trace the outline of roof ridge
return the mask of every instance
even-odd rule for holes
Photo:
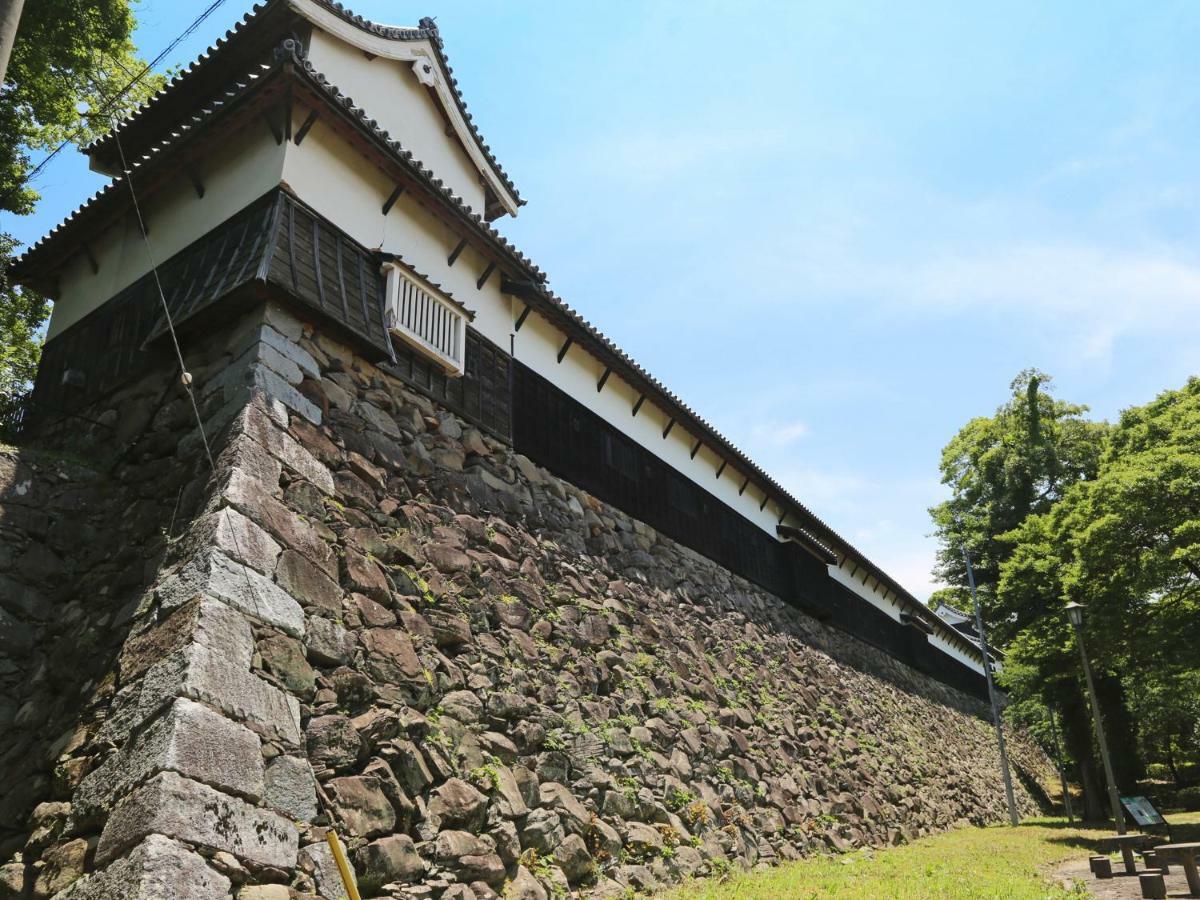
[[[444,41],[433,17],[422,17],[417,28],[377,24],[356,13],[335,0],[310,0],[315,4],[362,30],[390,40],[429,40],[444,72],[450,92],[471,136],[478,145],[486,160],[519,206],[526,204],[512,180],[477,127],[445,53]],[[84,154],[91,155],[108,144],[114,134],[144,119],[147,112],[189,80],[218,54],[225,50],[256,21],[276,4],[290,5],[289,0],[268,0],[258,3],[211,45],[158,91],[118,123],[114,129],[96,138],[83,148]]]

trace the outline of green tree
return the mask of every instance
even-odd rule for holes
[[[24,215],[32,212],[39,195],[30,183],[31,153],[52,150],[65,141],[83,145],[110,127],[113,116],[122,116],[160,88],[165,81],[161,75],[147,73],[126,91],[126,87],[145,67],[137,57],[131,38],[135,23],[129,0],[39,0],[25,4],[0,102],[0,210]],[[0,415],[22,395],[37,365],[42,328],[50,307],[43,297],[12,287],[6,277],[0,279]],[[16,244],[9,235],[0,235],[0,267],[7,268]]]
[[[935,576],[950,587],[935,594],[933,601],[969,607],[963,546],[970,549],[981,605],[997,646],[1003,646],[1029,619],[1040,614],[1040,607],[1004,606],[995,595],[1002,564],[1013,551],[1012,543],[1002,538],[1032,515],[1047,512],[1070,485],[1095,475],[1107,425],[1084,419],[1088,407],[1057,400],[1050,394],[1051,378],[1032,369],[1021,372],[1011,384],[1012,397],[990,417],[978,417],[968,422],[943,449],[941,463],[942,482],[951,489],[951,498],[930,510],[939,544]]]
[[[1060,610],[1065,601],[1085,604],[1085,635],[1097,675],[1097,684],[1119,784],[1126,786],[1140,774],[1142,760],[1161,760],[1174,770],[1179,756],[1195,758],[1200,660],[1194,651],[1200,636],[1200,380],[1193,379],[1179,391],[1168,391],[1147,405],[1127,410],[1107,437],[1095,477],[1070,486],[1050,511],[1029,517],[1005,539],[1013,548],[1002,566],[998,607],[1034,610],[1007,647],[1012,668],[1028,674],[1011,689],[1037,695],[1046,702],[1069,705],[1079,693],[1076,648]],[[1091,736],[1073,721],[1067,722],[1072,755],[1083,764],[1084,787],[1098,778],[1091,763]]]
[[[964,609],[970,608],[963,548],[970,551],[981,606],[993,646],[1006,650],[1005,671],[1000,681],[1015,702],[1013,712],[1027,722],[1049,720],[1044,706],[1052,703],[1060,712],[1066,746],[1080,765],[1080,780],[1093,815],[1100,814],[1096,759],[1090,746],[1087,713],[1075,676],[1079,668],[1068,655],[1014,655],[1011,644],[1023,636],[1067,647],[1066,621],[1055,621],[1032,635],[1023,634],[1032,623],[1044,621],[1050,609],[1060,609],[1062,562],[1058,556],[1050,517],[1066,490],[1096,475],[1108,425],[1086,420],[1087,407],[1054,398],[1049,376],[1033,369],[1021,372],[1010,385],[1011,397],[990,416],[971,419],[944,448],[941,463],[942,480],[951,490],[951,498],[930,510],[940,546],[934,575],[949,586],[931,597],[932,604],[947,602]],[[999,592],[1002,570],[1014,555],[1020,562],[1011,567],[1012,591]],[[1012,538],[1020,529],[1021,541]]]

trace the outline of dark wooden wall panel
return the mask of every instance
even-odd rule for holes
[[[465,375],[455,378],[447,376],[440,366],[400,341],[395,348],[396,362],[382,364],[383,368],[507,443],[512,443],[510,380],[511,357],[472,329],[468,328],[466,339]]]
[[[928,644],[923,633],[902,624],[832,579],[823,564],[794,544],[775,539],[712,494],[678,472],[583,405],[519,362],[513,361],[513,441],[515,449],[551,471],[779,597],[821,617],[830,624],[949,685],[980,698],[987,698],[984,678]]]

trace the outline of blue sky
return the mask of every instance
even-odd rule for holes
[[[1200,371],[1200,192],[1196,162],[1200,139],[1200,11],[1188,3],[957,3],[507,2],[410,3],[357,0],[353,9],[377,21],[407,24],[434,14],[476,122],[529,203],[503,230],[550,274],[554,289],[656,374],[837,529],[921,597],[928,594],[933,550],[926,508],[943,497],[937,470],[940,449],[964,420],[995,408],[1017,371],[1034,365],[1054,375],[1058,393],[1109,418]],[[37,184],[45,197],[35,217],[0,219],[0,227],[31,242],[101,185],[76,153],[56,161]],[[139,5],[138,44],[146,57],[156,55],[204,5],[148,0]],[[188,63],[250,6],[229,0],[170,60]]]

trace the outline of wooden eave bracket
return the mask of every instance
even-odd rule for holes
[[[520,331],[532,311],[532,306],[526,305],[516,321],[514,327],[514,333]]]
[[[205,195],[205,185],[196,171],[193,168],[186,173],[194,189],[198,199],[202,199]]]
[[[482,290],[482,289],[496,268],[496,262],[490,262],[478,279],[476,283],[477,290]]]
[[[315,109],[310,111],[304,121],[296,132],[293,139],[295,145],[299,146],[319,117],[318,113]]]
[[[598,393],[602,391],[606,383],[612,372],[612,368],[607,366],[604,370],[597,383],[597,391]]]
[[[716,479],[719,480],[720,479],[728,464],[728,460],[723,459],[720,465],[716,471]],[[740,497],[740,491],[739,494]]]
[[[381,211],[383,216],[387,216],[391,209],[405,190],[404,185],[396,185],[382,206]]]
[[[642,393],[632,407],[632,415],[636,418],[646,399],[646,395]]]
[[[452,268],[455,263],[464,249],[465,249],[468,243],[467,239],[464,238],[458,243],[449,255],[447,259],[447,266]]]
[[[666,439],[672,430],[676,422],[676,418],[671,417],[668,422],[663,431],[662,435],[663,439]]]
[[[90,265],[93,274],[98,274],[100,267],[88,243],[85,241],[81,243],[82,250]]]
[[[569,336],[568,336],[557,354],[557,362],[561,364],[574,342],[574,338]]]

